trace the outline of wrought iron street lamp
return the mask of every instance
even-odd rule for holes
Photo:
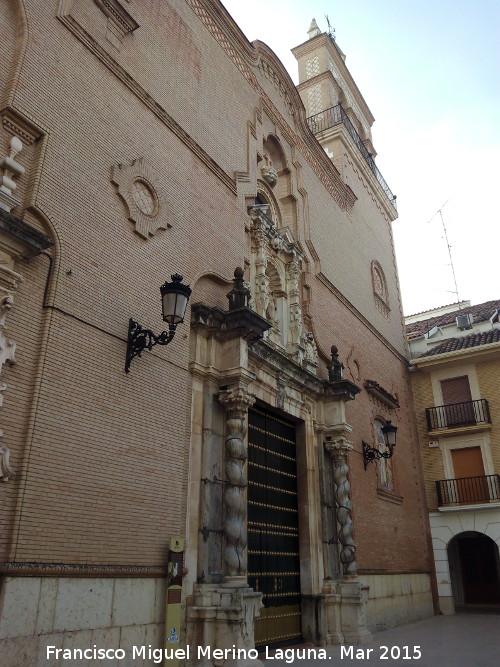
[[[129,321],[125,371],[129,372],[132,359],[140,355],[145,350],[151,350],[156,344],[167,345],[172,341],[178,324],[183,322],[189,298],[192,291],[189,286],[182,283],[183,277],[177,273],[171,276],[172,282],[165,282],[160,289],[162,300],[162,306],[163,320],[168,323],[168,330],[156,335],[149,329],[143,329],[132,317]]]
[[[382,458],[388,459],[392,457],[393,455],[396,442],[397,427],[392,424],[389,419],[381,430],[383,434],[386,447],[386,450],[382,452],[377,448],[371,447],[364,441],[362,443],[363,448],[364,468],[366,470],[368,465],[371,461],[378,460]]]

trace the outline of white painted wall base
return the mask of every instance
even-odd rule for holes
[[[83,667],[87,665],[113,667],[142,666],[142,660],[132,659],[132,645],[161,648],[163,643],[166,583],[164,579],[110,578],[70,578],[6,577],[3,583],[0,599],[0,651],[2,667],[60,667],[72,665],[75,661],[59,659],[46,660],[48,645],[58,648],[91,648],[95,645],[99,648],[124,648],[128,659],[119,661],[102,660],[77,661]],[[151,664],[147,659],[143,664]]]
[[[413,574],[379,575],[358,575],[363,584],[370,586],[366,614],[367,626],[371,632],[376,632],[419,620],[433,615],[433,608],[430,575],[426,574]]]

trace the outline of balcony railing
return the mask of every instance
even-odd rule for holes
[[[385,192],[393,207],[397,210],[396,201],[396,197],[392,192],[386,182],[376,165],[371,153],[367,149],[357,131],[340,103],[335,106],[307,118],[308,124],[314,135],[340,124],[344,125],[366,162]]]
[[[436,407],[426,408],[426,412],[427,426],[429,431],[437,429],[455,428],[461,426],[466,426],[491,423],[491,420],[488,401],[484,399],[445,405]]]
[[[479,503],[500,502],[500,474],[443,480],[435,481],[438,501],[438,506],[448,506]]]

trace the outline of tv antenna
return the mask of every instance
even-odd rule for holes
[[[454,282],[455,290],[451,290],[451,293],[455,294],[459,308],[461,308],[456,276],[452,257],[451,250],[451,246],[448,238],[447,231],[442,212],[442,210],[449,201],[448,199],[436,212],[427,223],[428,225],[438,214],[440,217],[448,250],[450,260],[450,264],[452,272]]]
[[[333,41],[335,41],[336,37],[335,36],[335,29],[331,26],[328,15],[325,15],[326,23],[327,21],[328,30],[328,34]]]

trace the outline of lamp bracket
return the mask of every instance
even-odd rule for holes
[[[394,452],[394,447],[387,446],[386,451],[382,452],[377,449],[378,448],[370,447],[366,442],[362,442],[363,449],[364,469],[366,470],[369,463],[375,460],[378,460],[382,458],[388,459],[392,457]]]
[[[176,328],[176,324],[170,324],[168,330],[156,335],[149,329],[145,329],[137,322],[130,317],[128,332],[126,357],[125,372],[129,372],[132,359],[141,355],[144,350],[151,350],[156,344],[165,345],[171,342],[175,334]]]

